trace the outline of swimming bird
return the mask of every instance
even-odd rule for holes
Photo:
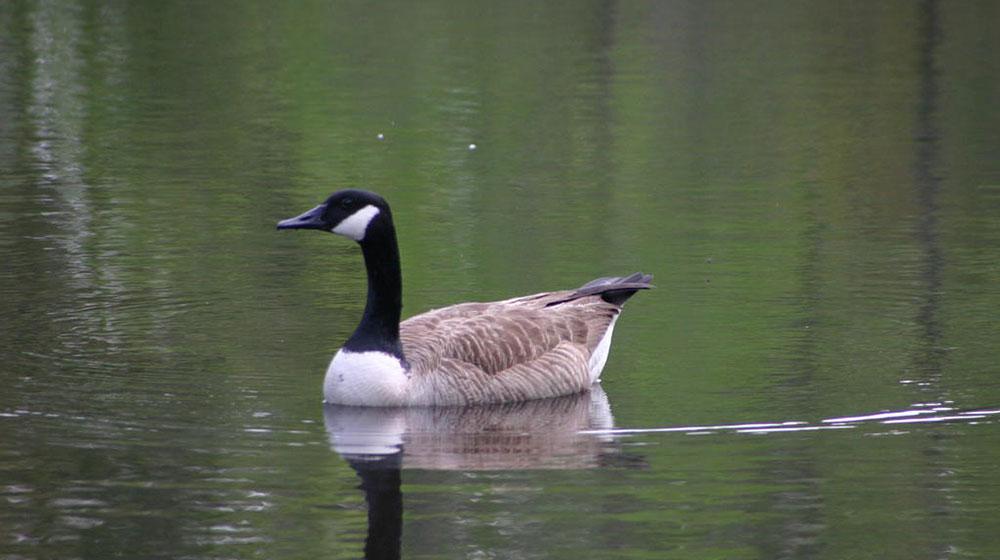
[[[327,403],[366,406],[466,405],[522,401],[584,392],[596,382],[607,360],[613,329],[624,302],[638,290],[651,288],[652,275],[638,273],[623,277],[597,278],[576,289],[541,293],[494,302],[462,303],[420,314],[401,322],[402,294],[401,268],[395,228],[388,203],[376,193],[354,189],[336,191],[320,205],[296,217],[278,222],[277,229],[316,229],[345,236],[360,244],[367,272],[368,287],[366,304],[359,326],[331,360],[324,379],[324,398]]]

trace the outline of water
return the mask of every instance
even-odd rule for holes
[[[0,557],[351,558],[371,558],[991,558],[1000,556],[1000,500],[996,312],[1000,299],[1000,118],[995,110],[999,80],[996,2],[774,3],[711,2],[423,3],[88,2],[16,0],[0,7]],[[600,392],[553,401],[474,410],[358,411],[321,406],[320,381],[330,355],[352,330],[363,308],[364,272],[356,247],[340,237],[274,232],[274,223],[310,207],[345,185],[373,188],[391,200],[401,236],[406,314],[461,301],[501,298],[639,270],[656,274],[657,290],[636,295],[620,322]]]

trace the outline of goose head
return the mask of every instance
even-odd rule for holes
[[[301,215],[281,221],[277,224],[277,229],[315,229],[330,232],[347,237],[360,243],[364,241],[370,230],[380,222],[391,221],[388,205],[384,199],[375,193],[356,189],[347,189],[333,193],[326,201]]]

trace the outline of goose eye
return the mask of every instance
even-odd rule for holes
[[[350,208],[353,204],[354,202],[352,198],[346,198],[342,200],[340,204],[342,208],[346,209]]]

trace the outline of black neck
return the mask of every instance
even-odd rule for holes
[[[401,359],[404,358],[399,337],[399,326],[402,304],[402,282],[398,247],[394,228],[390,214],[386,211],[377,217],[369,227],[364,239],[360,242],[366,266],[368,283],[367,301],[362,320],[353,334],[343,347],[348,350],[357,352],[366,351],[380,351],[389,353]]]

